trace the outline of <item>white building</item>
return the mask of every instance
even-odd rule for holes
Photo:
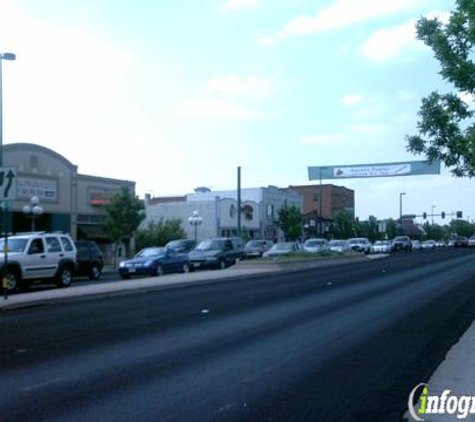
[[[197,227],[197,236],[198,240],[211,237],[228,236],[237,236],[238,217],[237,210],[237,190],[233,191],[220,191],[196,192],[183,197],[167,198],[146,198],[146,218],[141,227],[145,229],[150,222],[156,222],[163,218],[164,220],[179,218],[182,222],[182,227],[188,238],[194,238],[194,228],[187,220],[196,210],[202,218],[202,224]],[[277,221],[279,209],[286,203],[290,206],[295,206],[301,210],[303,206],[303,199],[301,195],[295,192],[283,192],[276,187],[271,186],[264,188],[250,188],[241,190],[241,226],[242,232],[246,232],[250,238],[282,239],[282,235],[278,229]]]

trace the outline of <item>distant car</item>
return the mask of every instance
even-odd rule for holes
[[[293,242],[285,242],[283,243],[278,243],[273,245],[272,248],[263,254],[263,257],[273,257],[285,255],[293,253],[298,252],[300,249],[297,243]]]
[[[473,236],[471,236],[468,240],[468,246],[473,247],[475,247],[475,235]]]
[[[234,248],[233,241],[229,238],[210,238],[202,241],[197,245],[195,249],[188,254],[191,266],[196,269],[201,268],[215,268],[224,269],[229,266],[235,264],[238,259],[240,259],[242,252]]]
[[[76,275],[81,276],[87,276],[91,280],[98,280],[101,276],[104,264],[103,255],[101,251],[95,242],[90,240],[81,240],[75,242],[77,253],[77,262]]]
[[[386,240],[377,240],[372,246],[371,252],[376,253],[389,253],[391,249],[391,245],[390,241]]]
[[[348,240],[349,245],[351,250],[358,252],[363,252],[361,253],[369,254],[371,250],[371,242],[366,238],[352,238]]]
[[[334,239],[336,240],[331,240],[329,243],[329,247],[330,251],[334,252],[338,252],[342,253],[347,251],[351,249],[347,240]]]
[[[446,247],[446,243],[442,240],[440,240],[436,242],[436,247],[440,248],[442,247]]]
[[[453,239],[453,246],[456,247],[467,247],[468,245],[468,240],[466,237],[462,236],[458,236]]]
[[[195,240],[191,239],[176,239],[178,240],[173,240],[168,242],[165,246],[165,249],[174,251],[175,252],[184,253],[188,253],[191,251],[196,247],[197,243]]]
[[[159,276],[171,272],[182,272],[187,273],[190,269],[189,264],[188,255],[183,253],[174,252],[173,250],[168,250],[163,247],[150,247],[142,250],[133,258],[128,260],[122,261],[119,266],[119,274],[124,279],[128,279],[133,275],[144,275]]]
[[[397,252],[403,250],[407,252],[411,252],[412,250],[412,244],[411,239],[407,236],[397,236],[392,240],[391,247],[391,251]]]
[[[273,246],[273,242],[269,240],[249,240],[244,247],[244,258],[262,257],[263,254]]]
[[[435,249],[437,244],[438,243],[434,240],[427,240],[423,242],[422,246],[424,250],[426,250]]]
[[[314,253],[329,250],[329,246],[327,240],[323,238],[310,238],[305,241],[303,245],[303,250],[307,252]]]
[[[415,250],[422,250],[423,248],[422,243],[418,240],[411,240],[412,245],[412,249]]]

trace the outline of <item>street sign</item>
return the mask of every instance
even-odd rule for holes
[[[9,200],[16,199],[17,187],[16,179],[17,181],[16,169],[9,167],[0,167],[0,200]]]

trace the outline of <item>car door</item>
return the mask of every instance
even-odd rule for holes
[[[39,279],[46,278],[50,277],[51,271],[50,264],[48,264],[47,259],[46,248],[43,240],[40,236],[36,238],[32,238],[27,248],[27,252],[23,268],[23,278],[28,279]]]
[[[64,255],[61,244],[57,236],[47,236],[44,238],[46,245],[46,261],[48,268],[48,277],[54,277],[57,271],[60,260],[65,257]]]

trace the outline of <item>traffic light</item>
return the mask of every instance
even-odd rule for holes
[[[457,211],[456,216],[458,218],[462,218],[463,216],[463,215],[462,211]]]
[[[427,217],[427,213],[425,212],[423,212],[423,219],[426,219]]]
[[[441,218],[444,219],[445,217],[445,212],[441,212]]]

